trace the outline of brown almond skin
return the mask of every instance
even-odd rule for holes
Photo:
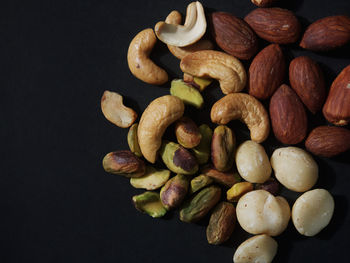
[[[111,152],[104,157],[103,162],[103,167],[106,172],[118,175],[121,175],[129,178],[132,177],[141,177],[145,172],[146,167],[144,161],[138,158],[135,154],[130,151],[126,150],[119,151]]]
[[[305,142],[305,146],[307,150],[314,154],[318,156],[327,157],[332,157],[344,152],[348,151],[350,148],[350,130],[345,128],[330,126],[320,126],[312,130]]]
[[[235,184],[240,181],[240,178],[236,172],[236,174],[232,172],[221,172],[210,166],[207,166],[202,169],[202,174],[207,176],[211,178],[217,183],[227,187],[231,187]]]
[[[259,99],[268,99],[283,82],[286,72],[286,65],[284,56],[282,51],[279,45],[275,44],[271,44],[259,52],[252,62],[249,69],[249,94]]]
[[[350,42],[350,17],[343,15],[339,15],[337,16],[331,16],[320,19],[311,24],[306,30],[300,43],[300,45],[302,48],[314,51],[326,51],[338,48],[345,45]]]
[[[175,132],[177,140],[183,147],[188,148],[192,148],[197,146],[200,142],[202,137],[197,126],[194,121],[187,117],[183,117],[177,121],[175,125]]]
[[[251,0],[252,3],[259,7],[267,7],[274,3],[275,2],[277,1],[273,0]]]
[[[244,19],[248,23],[258,36],[272,43],[283,44],[288,44],[296,42],[299,39],[301,28],[300,24],[296,16],[290,11],[285,9],[277,8],[257,8],[249,13]]]
[[[280,86],[271,98],[269,110],[270,110],[270,115],[273,131],[277,139],[281,142],[285,144],[296,144],[300,142],[305,138],[307,131],[307,116],[303,105],[301,101],[295,92],[287,85],[283,84],[281,87]]]
[[[226,52],[240,59],[248,60],[257,52],[258,48],[258,40],[256,35],[247,23],[243,20],[229,13],[223,12],[215,12],[210,15],[211,21],[211,30],[213,37],[220,48]]]
[[[333,82],[330,89],[328,96],[325,103],[323,107],[323,114],[328,121],[338,126],[342,126],[347,125],[350,121],[350,65],[349,65],[341,71],[341,72]]]
[[[229,239],[235,227],[236,219],[236,212],[235,208],[231,203],[227,202],[221,202],[217,204],[212,213],[210,218],[208,228],[207,226],[206,233],[207,239],[209,244],[217,245],[221,244]]]
[[[326,94],[325,83],[322,70],[317,63],[310,58],[305,56],[301,56],[296,58],[291,61],[289,68],[289,77],[291,86],[297,94],[307,108],[314,114],[321,109],[325,100]]]

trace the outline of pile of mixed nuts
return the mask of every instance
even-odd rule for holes
[[[331,220],[334,209],[333,196],[325,189],[312,189],[318,178],[318,166],[310,153],[325,157],[334,156],[350,149],[350,130],[338,126],[347,125],[350,119],[350,65],[345,68],[334,81],[327,96],[322,71],[316,62],[308,57],[297,57],[289,65],[289,80],[291,87],[285,84],[286,62],[280,44],[295,43],[300,37],[301,27],[297,18],[291,11],[279,8],[258,8],[249,13],[244,20],[224,12],[208,13],[211,33],[216,43],[223,51],[214,50],[215,44],[203,37],[207,29],[207,22],[203,7],[199,1],[188,4],[185,22],[181,26],[181,14],[177,11],[172,11],[164,22],[157,22],[154,30],[149,28],[138,33],[130,43],[127,59],[132,74],[140,80],[153,85],[161,85],[168,82],[168,73],[148,58],[158,38],[167,45],[171,53],[181,60],[180,67],[184,74],[182,79],[171,80],[170,95],[160,97],[152,101],[142,114],[139,123],[134,123],[138,117],[134,110],[123,105],[123,97],[117,93],[105,90],[101,102],[102,112],[108,120],[122,128],[130,127],[127,139],[130,150],[110,152],[103,158],[103,167],[107,172],[128,177],[132,186],[148,190],[132,198],[136,208],[154,217],[162,217],[171,209],[180,208],[180,221],[196,222],[211,213],[206,233],[208,242],[216,245],[227,241],[233,232],[236,219],[242,228],[249,233],[256,235],[242,243],[236,250],[233,258],[233,262],[271,262],[277,251],[277,242],[271,237],[279,235],[286,229],[290,218],[299,234],[313,236],[320,232]],[[309,26],[303,35],[300,46],[311,51],[323,51],[340,47],[350,42],[350,18],[346,16],[333,16],[318,20]],[[212,122],[219,125],[213,130],[206,124],[198,125],[189,118],[184,116],[185,104],[200,109],[204,102],[201,92],[216,79],[225,95],[212,106],[210,117]],[[277,148],[269,158],[261,144],[270,134],[270,119],[274,135],[281,143],[291,145],[300,143],[307,137],[305,144],[307,151],[293,146]],[[235,133],[227,125],[232,120],[240,120],[248,126],[251,139],[236,147]],[[307,136],[307,110],[314,114],[322,109],[326,120],[335,125],[317,127]],[[284,197],[278,195],[281,185],[293,191],[302,193],[293,205],[292,210]],[[163,135],[167,128],[174,123],[176,142],[165,140]],[[273,43],[259,52],[258,37]],[[258,7],[272,4],[269,0],[252,0]],[[239,59],[247,60],[252,59],[248,74]],[[152,166],[159,156],[167,169]],[[270,99],[268,112],[260,101]],[[222,193],[226,193],[226,200],[222,201]],[[247,85],[247,93],[241,92]]]

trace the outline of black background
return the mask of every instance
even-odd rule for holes
[[[127,179],[106,174],[101,165],[102,157],[110,151],[127,148],[126,136],[128,130],[119,128],[108,122],[103,116],[100,109],[100,99],[104,90],[116,91],[125,96],[125,104],[134,108],[140,115],[152,99],[169,93],[169,84],[159,87],[146,84],[133,77],[128,68],[126,58],[128,46],[132,38],[142,29],[154,26],[157,21],[163,20],[171,10],[176,9],[184,14],[188,1],[120,1],[116,0],[26,1],[9,0],[0,2],[1,40],[1,79],[3,83],[0,88],[1,122],[1,162],[0,191],[0,262],[226,262],[231,262],[235,247],[250,236],[237,227],[230,241],[223,245],[215,247],[207,244],[205,233],[206,219],[198,224],[186,224],[179,221],[177,212],[170,213],[163,219],[154,219],[135,210],[131,202],[131,196],[142,192],[131,187]],[[274,262],[349,262],[348,251],[349,244],[350,152],[331,159],[315,158],[320,168],[320,177],[316,187],[326,188],[334,195],[336,207],[334,216],[329,226],[315,237],[307,238],[298,234],[291,222],[286,232],[276,238],[280,247]],[[350,2],[346,0],[280,0],[278,6],[294,10],[304,27],[317,19],[325,16],[350,13]],[[319,54],[301,50],[297,45],[285,46],[285,53],[289,60],[296,56],[307,55],[319,62],[325,73],[328,87],[340,71],[350,63],[350,46],[334,52]],[[256,7],[248,0],[202,1],[207,11],[228,11],[242,18]],[[216,82],[203,93],[207,105],[200,111],[187,107],[186,113],[199,123],[209,123],[209,111],[212,104],[222,95]],[[151,57],[169,72],[170,79],[182,77],[178,65],[179,61],[171,55],[163,44],[158,44]],[[235,130],[239,143],[248,138],[248,130],[236,120],[228,125]],[[269,155],[280,145],[271,134],[269,140],[263,144]],[[309,117],[309,129],[317,125],[326,123],[321,114]],[[298,195],[288,191],[282,191],[291,205]],[[267,44],[261,41],[261,47]]]

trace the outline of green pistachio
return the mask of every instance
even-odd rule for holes
[[[211,178],[217,183],[227,187],[231,187],[235,184],[241,181],[241,177],[239,176],[238,172],[231,172],[233,171],[225,172],[221,172],[210,166],[207,166],[202,169],[202,174],[203,174]]]
[[[197,126],[194,121],[187,117],[183,117],[176,121],[175,128],[175,132],[177,140],[183,147],[188,148],[192,148],[196,146],[200,143],[202,136]]]
[[[203,164],[207,163],[210,155],[211,147],[211,142],[213,133],[209,126],[205,124],[203,124],[199,126],[199,131],[202,137],[201,141],[200,141],[199,145],[192,149],[194,154],[197,159],[199,164]]]
[[[187,150],[178,144],[171,142],[164,141],[160,150],[160,155],[163,161],[168,168],[170,170],[175,173],[180,174],[185,174],[190,175],[196,173],[198,170],[198,164],[196,158]]]
[[[229,239],[234,229],[236,220],[236,214],[235,207],[231,203],[225,202],[221,202],[217,204],[212,213],[210,218],[208,228],[207,226],[206,233],[207,239],[209,244],[217,245],[221,244]]]
[[[136,209],[142,212],[146,213],[152,217],[155,218],[161,217],[165,215],[167,211],[160,201],[160,198],[159,193],[155,192],[147,191],[142,194],[133,196],[133,198],[132,199]]]
[[[132,178],[130,179],[130,183],[133,187],[138,188],[142,188],[148,190],[154,190],[159,188],[163,186],[168,180],[170,176],[170,171],[166,169],[162,170],[158,170],[151,166],[147,166],[146,169],[146,173],[141,177],[136,178]]]
[[[171,82],[170,94],[179,98],[186,104],[192,105],[193,106],[197,108],[201,108],[204,102],[203,98],[199,91],[197,89],[186,83],[182,80],[180,79],[176,79]]]
[[[127,141],[130,149],[136,156],[141,157],[143,156],[138,142],[137,131],[138,127],[138,123],[134,123],[130,128],[127,137]]]
[[[228,127],[224,125],[219,125],[221,126],[216,127],[213,134],[211,145],[211,156],[212,162],[217,170],[224,172],[230,170],[234,162],[235,154],[235,136],[232,130]]]
[[[179,174],[169,180],[162,188],[160,192],[160,198],[162,203],[164,207],[168,210],[178,207],[182,202],[186,196],[189,186],[189,180],[185,175]]]
[[[190,200],[186,202],[183,207],[180,211],[180,220],[184,222],[194,222],[198,221],[202,218],[219,202],[221,195],[221,189],[217,186],[210,186],[203,189],[199,192]]]
[[[140,159],[134,154],[130,151],[125,150],[123,151],[119,151],[111,152],[106,155],[103,160],[103,167],[106,172],[118,175],[121,175],[129,178],[132,177],[140,177],[144,175],[145,171],[145,165],[144,161]]]
[[[192,194],[205,187],[209,185],[213,182],[213,179],[205,175],[202,174],[198,176],[193,178],[190,183],[190,194]]]

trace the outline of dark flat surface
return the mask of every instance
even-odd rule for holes
[[[2,126],[0,132],[3,143],[1,149],[0,203],[1,210],[0,223],[0,262],[6,263],[25,262],[154,262],[231,262],[235,247],[249,236],[238,227],[228,244],[215,247],[207,244],[205,233],[206,218],[199,225],[180,223],[177,212],[171,213],[164,219],[156,220],[135,210],[130,198],[141,191],[132,188],[127,179],[107,175],[102,168],[101,161],[106,153],[119,149],[127,149],[127,129],[120,129],[104,119],[100,109],[100,99],[104,90],[117,91],[126,97],[125,102],[140,114],[152,99],[169,93],[169,85],[157,87],[143,83],[132,76],[126,62],[127,47],[135,34],[147,27],[153,27],[157,21],[163,20],[171,10],[176,9],[184,14],[188,1],[132,1],[104,0],[40,1],[20,1],[13,0],[0,2],[2,80],[0,101]],[[348,252],[350,228],[349,220],[350,180],[350,152],[331,159],[316,158],[320,168],[320,178],[316,186],[328,189],[334,196],[336,205],[334,217],[329,226],[316,237],[308,238],[299,236],[291,222],[286,232],[276,238],[280,247],[274,262],[349,262]],[[300,18],[304,26],[321,17],[338,14],[350,14],[350,2],[346,0],[281,0],[281,6],[293,10]],[[301,55],[308,55],[320,63],[325,72],[328,86],[339,72],[350,63],[350,51],[349,46],[339,51],[323,54],[314,54],[300,49],[295,46],[285,47],[289,58]],[[243,18],[254,7],[248,0],[202,1],[207,10],[227,11]],[[201,112],[188,108],[186,114],[194,118],[198,124],[209,121],[209,111],[212,104],[222,96],[216,83],[204,92],[206,107]],[[181,77],[177,59],[170,54],[164,45],[158,44],[154,60],[170,72],[170,78]],[[231,122],[229,126],[235,130],[239,143],[248,138],[248,131],[241,123]],[[271,137],[264,145],[269,154],[280,145]],[[324,122],[322,115],[310,118],[310,128]],[[291,192],[283,191],[292,205],[297,195]]]

